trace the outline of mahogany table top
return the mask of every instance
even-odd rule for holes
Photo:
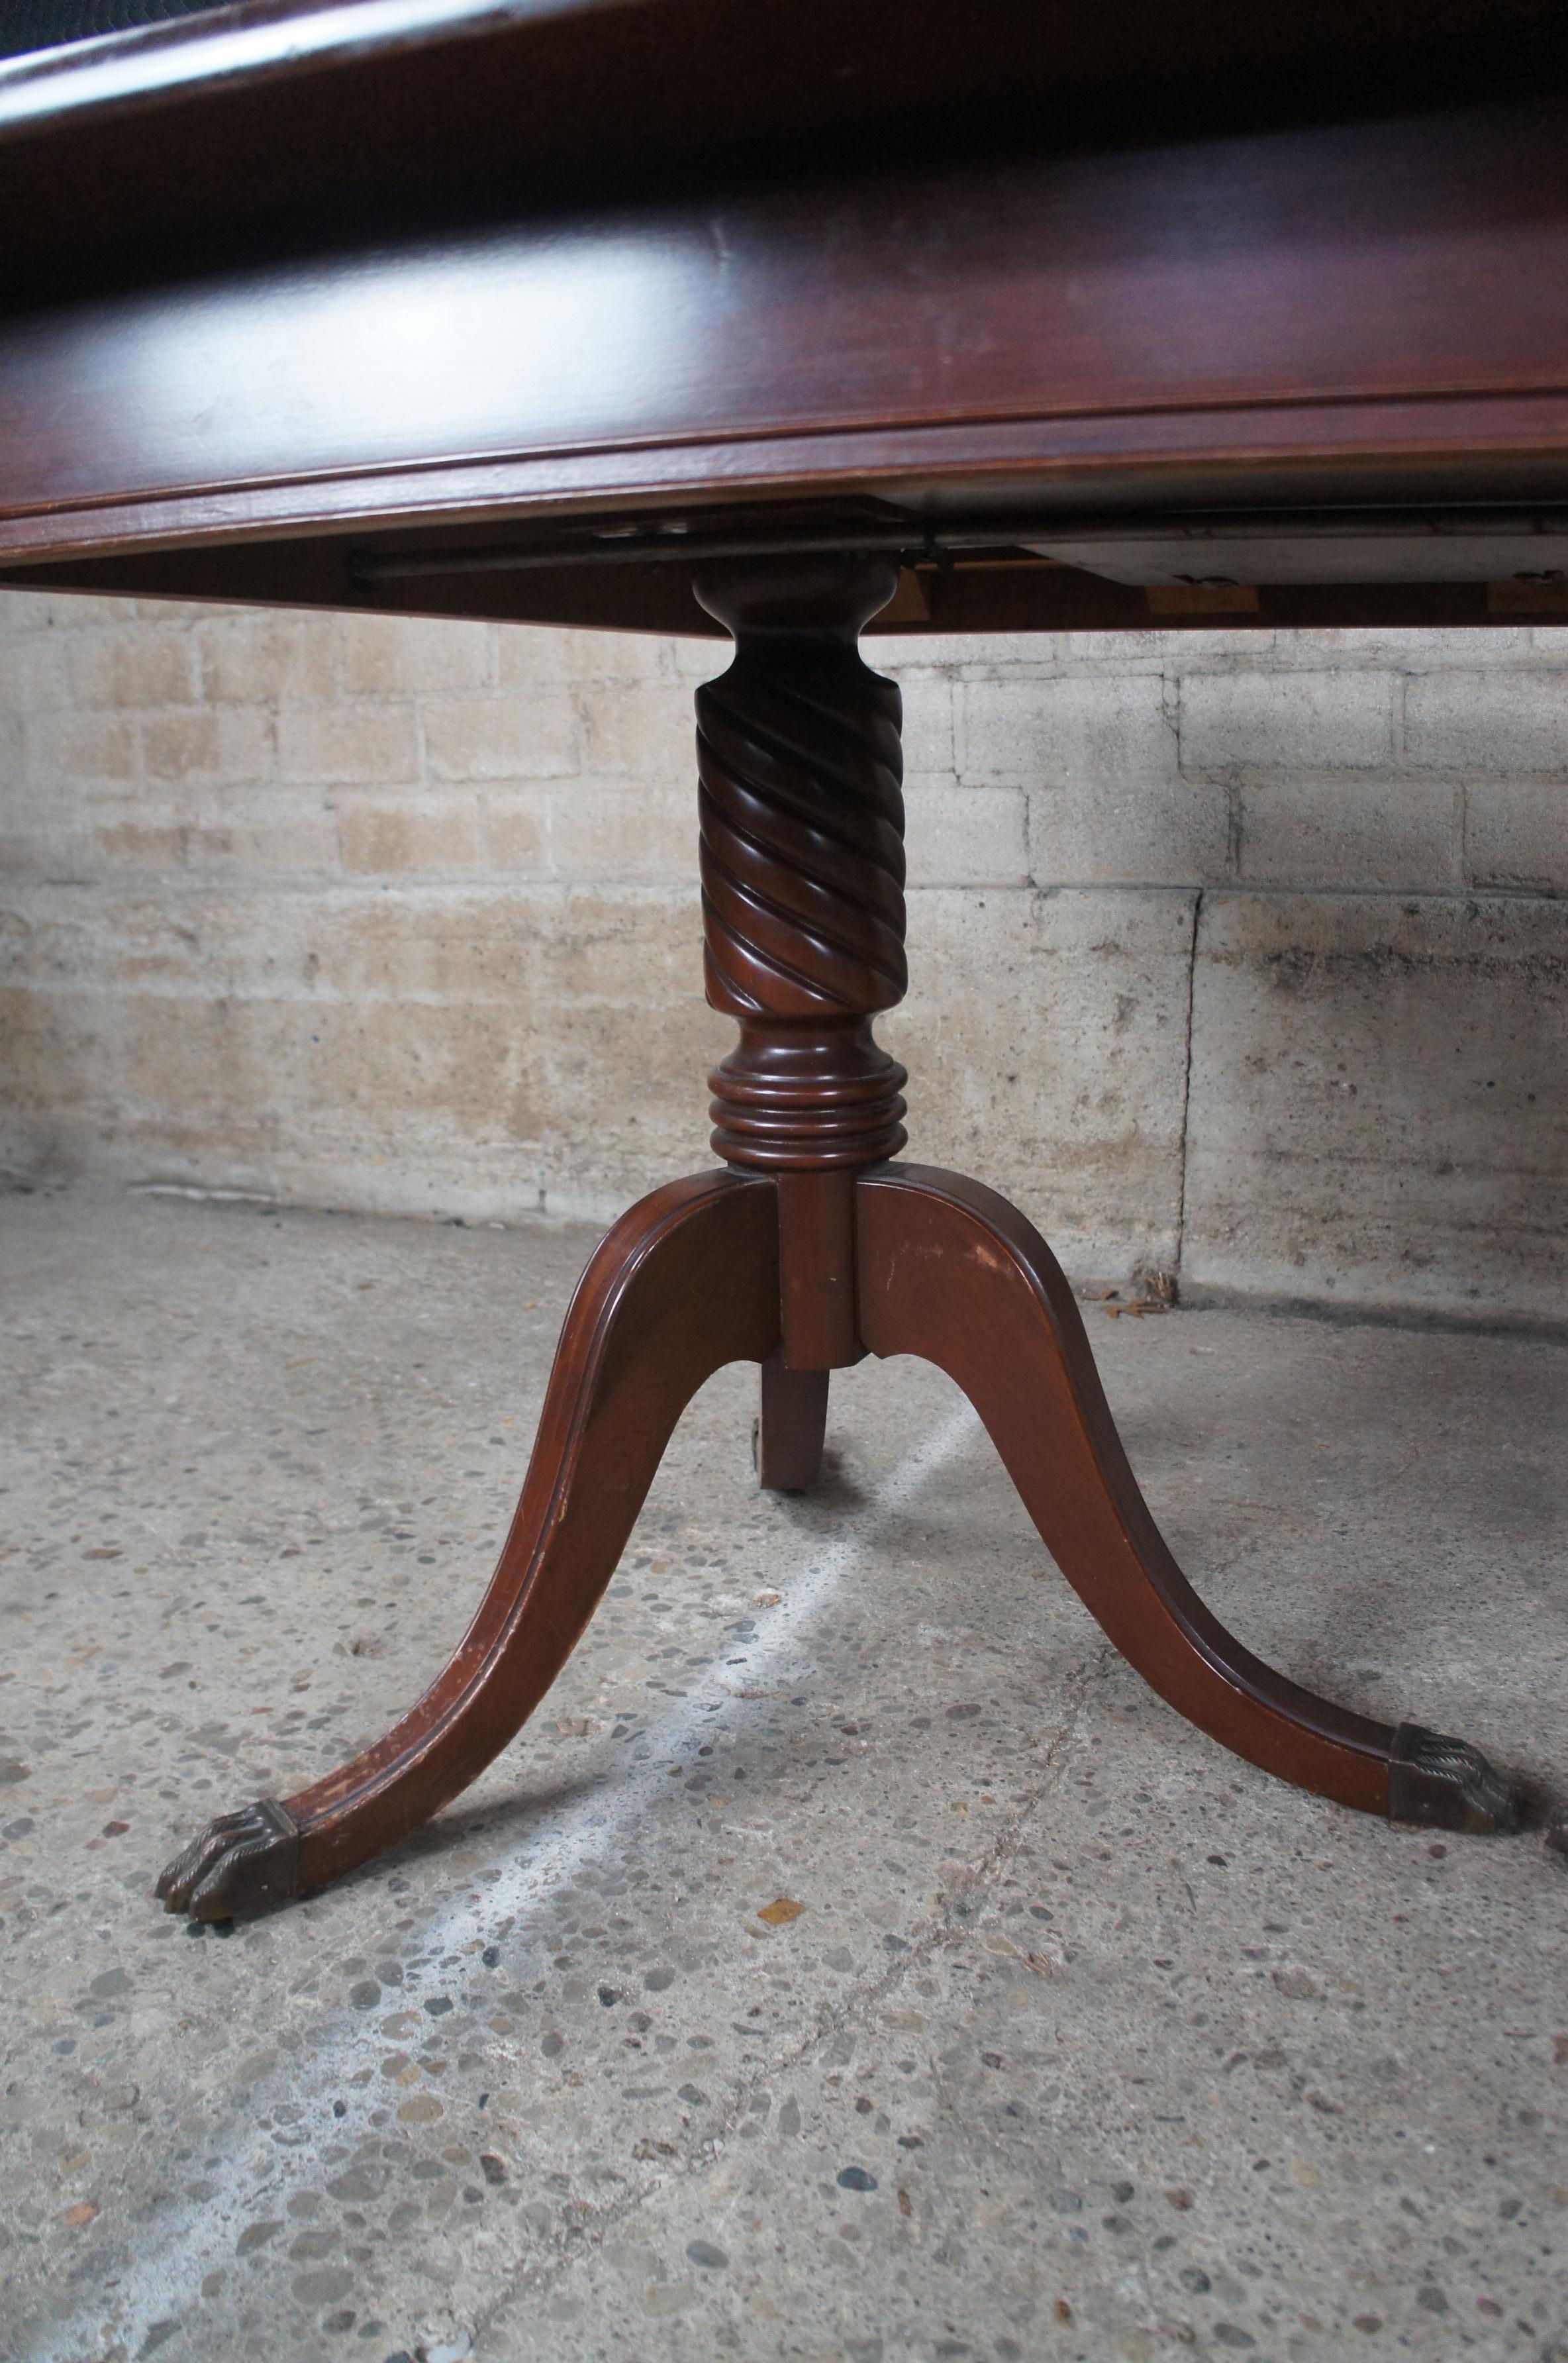
[[[855,546],[900,555],[900,592],[873,630],[1568,621],[1568,82],[1555,0],[1330,0],[1259,9],[1254,0],[245,0],[176,21],[0,62],[0,580],[15,583],[702,632],[690,567],[716,550]]]

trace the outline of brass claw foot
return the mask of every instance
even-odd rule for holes
[[[1387,1813],[1390,1820],[1467,1834],[1513,1833],[1522,1825],[1525,1799],[1519,1787],[1496,1769],[1479,1751],[1468,1743],[1407,1723],[1398,1727],[1390,1758]]]
[[[299,1829],[289,1812],[274,1800],[258,1800],[212,1821],[160,1876],[155,1892],[169,1912],[182,1912],[197,1922],[226,1920],[237,1913],[287,1901],[298,1892]]]

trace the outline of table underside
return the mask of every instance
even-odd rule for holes
[[[700,565],[735,553],[861,549],[897,556],[900,581],[874,632],[1514,625],[1568,617],[1568,87],[1547,37],[1556,11],[1518,0],[1450,25],[1446,7],[1261,12],[1200,0],[1144,40],[1178,44],[1162,77],[1110,6],[1040,11],[980,0],[958,40],[948,12],[805,5],[737,32],[715,0],[575,1],[502,17],[459,0],[394,0],[403,35],[346,39],[356,13],[250,5],[0,68],[0,579],[19,585],[692,633],[716,630],[690,591]]]

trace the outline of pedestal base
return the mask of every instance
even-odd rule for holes
[[[903,1142],[904,1072],[875,1041],[871,1020],[900,999],[905,982],[900,692],[860,661],[856,634],[893,593],[897,569],[885,558],[834,554],[717,566],[697,579],[697,596],[735,633],[734,663],[696,694],[708,999],[739,1023],[739,1044],[712,1077],[713,1147],[731,1170],[669,1185],[624,1215],[593,1258],[567,1318],[523,1495],[496,1572],[469,1635],[427,1694],[371,1749],[282,1804],[262,1803],[211,1825],[159,1884],[168,1906],[207,1917],[320,1886],[409,1832],[461,1791],[516,1732],[553,1683],[611,1578],[678,1416],[719,1366],[746,1358],[763,1365],[762,1404],[755,1442],[761,1482],[787,1491],[810,1485],[820,1461],[830,1372],[865,1355],[919,1354],[942,1367],[971,1398],[1054,1559],[1112,1641],[1160,1694],[1211,1736],[1267,1771],[1347,1805],[1454,1830],[1512,1827],[1516,1792],[1464,1744],[1375,1722],[1312,1694],[1255,1658],[1210,1614],[1176,1566],[1140,1494],[1106,1404],[1075,1301],[1046,1244],[1017,1212],[978,1182],[891,1160]]]
[[[810,1484],[820,1457],[829,1374],[789,1369],[781,1357],[776,1186],[768,1180],[717,1172],[668,1186],[624,1216],[592,1259],[567,1318],[523,1495],[498,1567],[470,1631],[426,1695],[371,1749],[293,1797],[251,1804],[212,1822],[158,1883],[167,1908],[212,1920],[312,1892],[405,1836],[460,1792],[515,1734],[548,1691],[610,1581],[675,1423],[689,1399],[722,1364],[752,1359],[763,1369],[757,1464],[762,1483],[790,1490]],[[1357,1809],[1448,1831],[1502,1831],[1518,1826],[1520,1793],[1473,1748],[1409,1725],[1384,1725],[1316,1696],[1252,1655],[1205,1607],[1172,1558],[1140,1493],[1111,1420],[1074,1297],[1049,1248],[1021,1215],[984,1186],[933,1169],[890,1163],[863,1171],[854,1188],[859,1335],[872,1355],[918,1354],[940,1365],[971,1398],[1056,1564],[1121,1653],[1174,1707],[1236,1754],[1288,1781]]]

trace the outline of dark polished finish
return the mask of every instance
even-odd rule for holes
[[[706,991],[710,1005],[738,1020],[742,1041],[712,1077],[714,1151],[732,1163],[774,1172],[840,1172],[893,1155],[903,1144],[902,1069],[874,1043],[869,1020],[902,999],[906,986],[900,693],[863,663],[856,647],[861,625],[891,598],[898,571],[890,560],[831,557],[737,564],[697,578],[697,598],[734,631],[736,654],[728,671],[696,693]]]
[[[300,1829],[300,1888],[323,1885],[420,1825],[467,1785],[513,1736],[554,1681],[612,1577],[677,1418],[714,1370],[734,1359],[766,1360],[778,1344],[778,1304],[775,1213],[768,1185],[711,1173],[667,1185],[624,1215],[591,1259],[567,1317],[522,1497],[492,1581],[470,1629],[436,1682],[380,1743],[286,1803]]]
[[[973,1402],[1053,1557],[1109,1636],[1148,1682],[1192,1722],[1253,1763],[1345,1804],[1375,1814],[1386,1810],[1394,1730],[1309,1694],[1250,1654],[1208,1611],[1176,1565],[1145,1506],[1108,1410],[1072,1291],[1043,1239],[1011,1205],[981,1184],[932,1169],[894,1166],[865,1178],[857,1198],[861,1332],[874,1354],[914,1353],[943,1367]]]
[[[434,1684],[381,1741],[284,1803],[293,1838],[290,1892],[311,1892],[408,1834],[460,1792],[512,1738],[556,1679],[611,1579],[679,1415],[714,1370],[734,1359],[767,1360],[778,1343],[777,1218],[768,1183],[709,1173],[665,1186],[631,1210],[610,1232],[587,1268],[566,1319],[522,1496],[493,1577],[467,1635]],[[253,1884],[248,1817],[273,1808],[252,1807],[213,1823],[165,1873],[157,1891],[174,1907],[211,1918],[271,1897]]]
[[[554,209],[331,253],[237,254],[182,288],[116,283],[15,316],[0,347],[0,403],[17,424],[0,454],[0,515],[17,556],[123,545],[127,498],[161,513],[171,537],[429,521],[472,507],[562,515],[781,493],[875,490],[922,517],[933,502],[982,515],[1001,497],[1048,516],[1064,497],[1160,505],[1363,497],[1366,450],[1403,499],[1562,498],[1568,481],[1559,397],[1568,377],[1568,98],[1438,116],[871,175],[822,169],[800,183],[667,193],[562,220]],[[46,458],[63,510],[24,525],[21,506]]]
[[[762,1365],[760,1407],[754,1427],[754,1461],[762,1488],[794,1492],[810,1489],[821,1469],[831,1375],[828,1370],[792,1370],[777,1352]]]
[[[513,11],[391,0],[358,37],[351,10],[254,4],[0,69],[0,565],[77,587],[703,630],[663,527],[741,537],[785,508],[796,535],[858,546],[845,512],[899,539],[911,579],[882,629],[1083,628],[1494,623],[1562,615],[1563,582],[1528,559],[1476,580],[1452,536],[1425,577],[1248,572],[1251,604],[1164,605],[1143,588],[1029,555],[1067,513],[1568,504],[1568,114],[1559,9],[1547,1],[1265,10],[1209,0],[1153,13],[1130,0],[977,1],[960,13],[929,0],[802,0],[738,13],[723,0],[616,0]],[[487,539],[545,563],[491,574],[466,571]],[[594,537],[634,529],[621,566]],[[387,575],[447,553],[457,571]]]
[[[465,211],[571,206],[691,179],[792,178],[850,155],[874,167],[1026,150],[1176,140],[1528,98],[1562,83],[1561,11],[1546,0],[1314,0],[1314,6],[1260,9],[1253,0],[381,0],[370,13],[326,0],[255,0],[106,46],[24,61],[0,78],[0,207],[7,272],[42,287],[146,261],[201,262],[204,250],[321,239],[321,228],[421,227]],[[33,17],[83,12],[111,0],[11,0]]]
[[[1461,1740],[1407,1723],[1396,1732],[1390,1770],[1387,1810],[1390,1820],[1471,1834],[1517,1831],[1524,1819],[1525,1801],[1520,1789],[1503,1779],[1474,1747]]]
[[[298,1894],[300,1882],[300,1830],[294,1816],[276,1800],[258,1800],[211,1821],[161,1874],[154,1891],[168,1911],[183,1914],[195,1922],[218,1921],[287,1902]]]
[[[698,599],[736,636],[732,667],[696,693],[707,1000],[739,1023],[741,1042],[711,1078],[713,1150],[738,1169],[770,1172],[778,1183],[783,1359],[793,1370],[841,1368],[861,1358],[855,1315],[853,1175],[902,1147],[905,1071],[874,1042],[870,1020],[905,992],[900,693],[860,660],[857,631],[892,595],[898,571],[889,560],[831,555],[791,561],[738,561],[697,577]]]
[[[708,997],[737,1020],[740,1040],[712,1078],[714,1145],[729,1169],[657,1191],[605,1239],[569,1314],[518,1514],[472,1630],[430,1692],[379,1744],[303,1793],[215,1823],[162,1880],[171,1907],[211,1914],[315,1889],[416,1826],[490,1762],[543,1696],[600,1598],[683,1403],[726,1360],[763,1366],[758,1476],[788,1490],[819,1468],[830,1372],[870,1352],[927,1354],[968,1390],[1052,1552],[1107,1633],[1177,1710],[1251,1761],[1344,1803],[1446,1827],[1509,1827],[1515,1795],[1464,1744],[1371,1722],[1298,1688],[1223,1630],[1176,1568],[1127,1469],[1066,1284],[1031,1226],[979,1184],[899,1164],[905,1077],[871,1030],[905,991],[899,694],[857,655],[858,632],[1505,625],[1568,617],[1568,83],[1557,0],[1339,0],[1272,10],[1244,0],[381,0],[367,8],[253,0],[0,67],[0,581],[32,586],[735,635],[734,662],[698,700]],[[28,0],[74,17],[116,0]]]

